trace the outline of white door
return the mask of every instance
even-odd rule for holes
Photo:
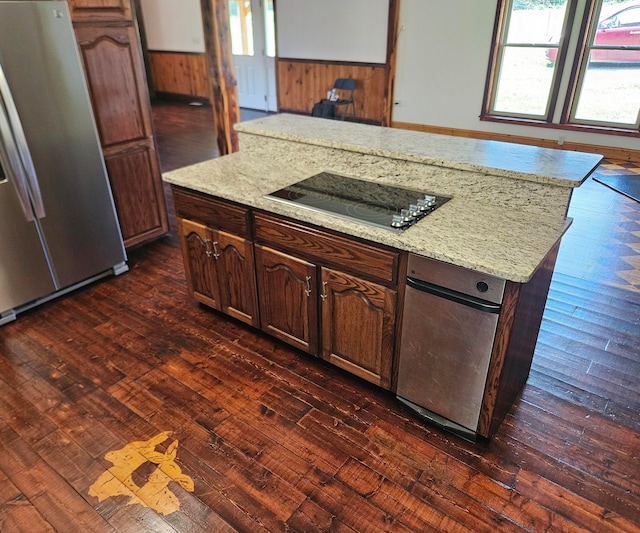
[[[239,107],[267,111],[277,111],[277,104],[275,74],[275,32],[273,0],[229,0],[229,9],[232,49],[238,86]]]

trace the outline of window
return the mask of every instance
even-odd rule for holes
[[[251,7],[251,0],[229,0],[229,9],[230,29],[232,48],[232,54],[237,55],[254,56],[253,30],[253,23]]]
[[[545,123],[607,128],[613,131],[640,130],[640,0],[502,0],[499,7],[495,41],[487,83],[483,118],[517,119]]]

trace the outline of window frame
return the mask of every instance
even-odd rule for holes
[[[624,128],[620,123],[576,118],[578,99],[583,87],[585,76],[590,64],[591,51],[604,49],[617,50],[626,50],[629,46],[596,45],[595,41],[603,6],[601,0],[590,0],[589,8],[582,25],[578,43],[580,47],[580,58],[574,64],[569,81],[570,92],[567,96],[561,117],[561,122],[571,125],[609,129],[640,133],[640,110],[636,117],[636,121],[634,125]],[[640,45],[631,49],[640,51]],[[625,10],[636,6],[628,6]]]
[[[489,119],[501,119],[546,123],[552,123],[557,104],[559,91],[562,80],[562,74],[567,57],[570,32],[566,30],[569,21],[575,18],[578,0],[567,0],[567,6],[563,24],[562,34],[557,45],[558,51],[548,95],[546,112],[541,115],[527,115],[523,113],[498,112],[494,109],[499,80],[499,73],[505,48],[549,48],[548,44],[507,43],[508,33],[508,26],[512,12],[511,6],[515,0],[498,0],[489,64],[484,93],[482,118]]]
[[[584,10],[580,21],[576,20],[576,16],[579,0],[568,0],[562,35],[558,43],[558,53],[555,64],[556,71],[550,87],[549,104],[546,115],[542,117],[515,113],[496,112],[492,110],[498,83],[502,41],[508,32],[508,21],[512,5],[515,0],[498,0],[487,74],[481,112],[479,119],[485,121],[608,134],[632,137],[640,137],[640,128],[623,127],[616,123],[609,123],[580,120],[574,120],[573,115],[581,86],[581,75],[586,66],[591,48],[587,48],[590,39],[594,40],[603,0],[585,0]],[[578,32],[578,37],[574,46],[569,46],[572,35]],[[559,100],[562,106],[558,120],[554,121]],[[564,79],[568,80],[565,91],[560,91]],[[570,67],[567,63],[572,51],[573,57]]]

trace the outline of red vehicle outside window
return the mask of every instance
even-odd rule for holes
[[[640,5],[634,5],[621,10],[599,22],[590,57],[590,62],[631,63],[640,63],[640,49],[630,49],[626,47],[640,47]],[[558,48],[549,48],[546,52],[547,59],[552,63],[556,60]],[[615,49],[608,49],[599,48],[600,46],[619,47]]]

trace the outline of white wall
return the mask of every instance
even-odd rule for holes
[[[374,63],[386,63],[386,58],[389,0],[277,0],[276,9],[277,48],[279,57],[286,58]]]
[[[400,0],[400,30],[398,42],[394,100],[393,121],[515,135],[557,141],[560,136],[571,142],[635,149],[640,149],[638,139],[609,135],[595,134],[548,128],[493,123],[478,120],[481,110],[496,10],[498,0]]]
[[[402,0],[400,4],[400,16],[394,101],[399,102],[394,108],[393,121],[472,129],[478,129],[477,119],[481,108],[495,13],[495,0],[428,0]]]
[[[636,138],[596,134],[557,129],[493,123],[479,120],[488,64],[497,0],[401,0],[394,100],[398,102],[393,111],[393,121],[556,140],[561,136],[571,142],[635,149],[640,149],[640,144]],[[276,6],[279,56],[290,58],[385,62],[388,0],[278,0]],[[204,52],[200,0],[141,0],[149,50],[193,52]],[[585,0],[579,0],[579,10],[584,7]]]
[[[152,51],[164,51],[201,53],[205,52],[200,0],[141,0],[141,5],[144,22],[145,35],[148,49]]]

